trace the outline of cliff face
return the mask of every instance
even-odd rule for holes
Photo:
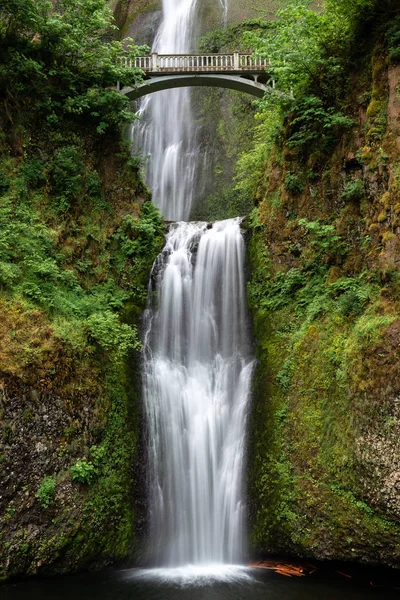
[[[146,299],[148,275],[153,261],[163,243],[161,220],[153,208],[135,167],[130,166],[130,157],[118,140],[106,139],[102,148],[90,136],[80,136],[85,152],[81,165],[84,171],[99,174],[95,199],[88,188],[68,213],[60,213],[50,192],[54,186],[52,161],[58,150],[37,139],[19,152],[4,144],[2,158],[3,185],[1,198],[2,240],[0,308],[0,477],[3,486],[0,499],[1,576],[71,571],[85,567],[99,567],[135,554],[139,549],[141,511],[142,467],[136,462],[140,428],[140,365],[136,329]],[[29,183],[23,196],[18,186],[27,184],[26,174],[40,158],[40,151],[47,152],[42,179],[38,184]],[[12,136],[15,128],[6,126]]]
[[[146,303],[148,279],[153,261],[163,243],[163,226],[140,176],[140,165],[132,158],[119,124],[132,118],[125,101],[112,86],[118,78],[118,44],[103,41],[109,22],[101,1],[87,13],[84,3],[72,3],[61,24],[45,3],[27,1],[26,5],[2,7],[2,20],[10,26],[0,28],[0,479],[0,578],[99,567],[134,554],[140,547],[141,501],[138,489],[143,466],[136,464],[140,425],[140,368],[139,317]],[[67,19],[73,26],[59,32]]]
[[[120,37],[130,37],[134,39],[135,43],[139,45],[143,44],[151,46],[162,18],[162,3],[157,0],[112,0],[109,4],[114,14]]]
[[[162,2],[158,0],[112,0],[108,3],[113,12],[122,37],[132,37],[136,44],[144,44],[151,46],[162,17]],[[271,0],[261,2],[249,3],[242,0],[228,2],[227,24],[240,23],[248,19],[258,17],[266,14],[270,16],[275,12],[278,4],[277,0]],[[198,21],[199,25],[198,32],[199,37],[211,29],[221,27],[221,5],[219,0],[206,0],[201,3],[199,7]]]
[[[259,553],[281,552],[322,559],[346,560],[400,566],[400,380],[399,376],[400,342],[399,285],[400,277],[400,137],[399,66],[389,60],[387,49],[379,43],[362,72],[352,73],[348,107],[355,124],[350,132],[338,137],[334,149],[327,153],[314,147],[304,159],[286,143],[293,132],[289,121],[281,143],[275,146],[258,190],[258,207],[251,219],[250,259],[252,268],[249,297],[254,316],[258,363],[256,372],[249,458],[253,550]]]

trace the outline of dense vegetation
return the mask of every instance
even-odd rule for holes
[[[112,15],[102,0],[5,0],[0,7],[0,380],[0,476],[5,486],[0,500],[1,572],[4,576],[20,573],[33,573],[54,563],[60,571],[102,564],[132,552],[134,510],[132,465],[135,460],[139,428],[138,373],[139,368],[137,322],[145,304],[149,270],[163,240],[161,218],[151,203],[121,129],[133,116],[127,100],[114,89],[117,81],[131,85],[140,79],[140,73],[122,67],[121,59],[141,51],[128,42],[123,45],[113,39]]]
[[[277,19],[245,34],[245,39],[259,54],[269,57],[279,93],[270,92],[258,106],[258,127],[252,149],[242,154],[238,168],[237,185],[252,194],[257,206],[249,219],[252,278],[249,288],[249,300],[253,311],[260,362],[255,383],[256,402],[251,438],[251,488],[254,548],[260,551],[288,551],[308,556],[398,564],[400,541],[400,509],[395,475],[399,459],[397,398],[400,391],[400,382],[397,376],[399,312],[399,266],[400,126],[398,100],[400,19],[397,2],[327,0],[323,10],[315,13],[303,2],[292,2],[277,13]]]

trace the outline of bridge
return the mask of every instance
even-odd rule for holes
[[[123,65],[127,68],[138,68],[145,72],[144,81],[134,88],[128,87],[122,89],[118,86],[119,91],[134,100],[149,94],[162,90],[182,87],[203,86],[222,87],[247,93],[259,98],[262,98],[268,89],[275,90],[275,82],[267,73],[269,65],[266,59],[243,53],[236,52],[229,54],[173,54],[163,55],[155,53],[145,56],[124,59]]]

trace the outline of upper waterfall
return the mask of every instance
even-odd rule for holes
[[[205,174],[206,154],[200,150],[200,130],[194,119],[192,105],[192,89],[183,89],[166,90],[145,98],[141,101],[138,113],[141,121],[133,123],[132,132],[132,139],[135,147],[148,158],[147,167],[147,180],[153,195],[153,200],[167,220],[189,220],[193,204],[195,187],[201,191],[203,178]],[[189,53],[195,44],[195,26],[200,0],[163,0],[163,18],[153,45],[153,51],[162,54]],[[221,18],[225,20],[227,13],[227,0],[214,0],[221,5]]]

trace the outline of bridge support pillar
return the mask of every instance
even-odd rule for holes
[[[152,70],[154,71],[158,71],[158,53],[152,53]]]
[[[235,70],[239,70],[239,52],[234,52],[234,68]]]

